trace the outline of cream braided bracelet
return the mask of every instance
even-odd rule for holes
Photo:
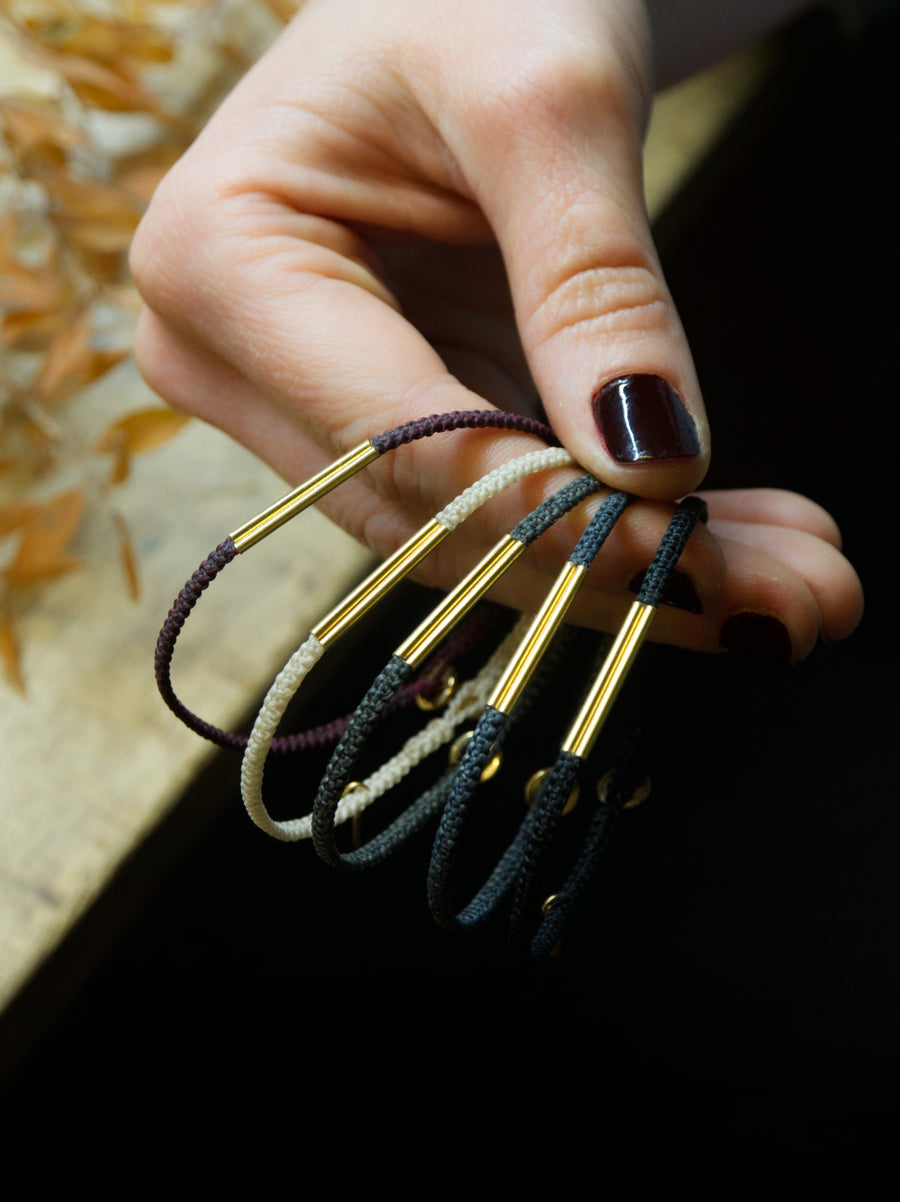
[[[280,821],[271,818],[262,797],[264,767],[276,732],[288,705],[328,646],[371,606],[373,597],[380,600],[422,557],[422,546],[433,547],[490,498],[533,473],[572,464],[571,455],[561,447],[534,451],[505,463],[465,490],[320,622],[281,670],[264,700],[247,741],[241,768],[242,797],[249,816],[262,830],[280,840],[294,841],[310,837],[310,816]],[[470,700],[464,711],[457,705],[453,723],[448,725],[447,715],[435,720],[399,752],[390,774],[387,763],[374,777],[386,772],[385,781],[398,770],[401,762],[408,764],[397,781],[452,734],[458,724],[483,707]],[[336,814],[337,823],[357,814],[392,785],[368,782],[364,791],[356,787],[341,803]],[[480,691],[487,677],[480,674],[470,685]],[[441,740],[433,745],[435,736]]]

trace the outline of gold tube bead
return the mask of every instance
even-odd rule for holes
[[[487,704],[504,714],[509,715],[559,627],[587,572],[585,565],[567,563],[534,619],[525,637],[504,671]]]
[[[314,627],[310,633],[326,648],[381,600],[399,580],[403,578],[449,534],[449,529],[433,518],[428,524],[409,540],[372,573]]]
[[[655,607],[638,602],[634,602],[579,713],[562,746],[562,750],[584,759],[589,753],[614,703],[657,612]]]
[[[493,549],[413,632],[394,653],[412,667],[419,665],[525,550],[525,543],[506,535]]]
[[[349,452],[232,533],[231,538],[238,552],[243,552],[306,508],[318,501],[333,489],[379,458],[379,452],[368,440]]]

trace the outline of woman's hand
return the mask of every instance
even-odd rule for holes
[[[641,143],[649,102],[649,33],[643,3],[631,0],[310,0],[279,41],[242,81],[159,189],[135,239],[132,264],[146,306],[136,340],[139,365],[151,385],[172,404],[223,428],[295,484],[353,445],[414,417],[490,404],[529,413],[542,406],[559,437],[581,465],[611,486],[637,493],[652,503],[632,507],[602,555],[575,617],[604,628],[618,621],[635,577],[649,561],[676,498],[696,488],[705,474],[710,442],[691,356],[658,264],[642,200]],[[835,640],[851,632],[861,613],[861,591],[830,517],[801,497],[766,490],[710,494],[710,528],[694,532],[682,562],[681,590],[655,626],[657,636],[697,649],[747,649],[773,658],[800,659],[822,635]],[[326,500],[326,512],[380,555],[386,555],[445,503],[496,463],[535,445],[529,437],[471,432],[417,443],[386,457]],[[427,562],[418,578],[447,588],[560,479],[547,476],[492,502]],[[585,520],[582,512],[547,535],[496,595],[523,608],[537,606]]]

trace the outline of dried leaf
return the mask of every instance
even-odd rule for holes
[[[33,386],[34,394],[43,399],[48,397],[68,378],[80,375],[92,356],[90,341],[92,332],[91,313],[89,307],[76,311],[60,328],[46,355],[40,372]]]
[[[82,490],[73,490],[43,502],[32,502],[32,511],[22,528],[22,537],[14,557],[2,574],[8,587],[20,587],[52,578],[70,570],[78,564],[77,560],[67,556],[65,552],[80,523],[85,508],[85,498]]]
[[[15,312],[44,312],[58,308],[65,296],[66,282],[58,271],[29,271],[15,264],[6,263],[0,271],[0,306]]]
[[[0,345],[7,347],[15,347],[22,350],[44,350],[52,337],[58,324],[57,313],[48,313],[23,311],[7,314],[0,323]]]
[[[122,256],[128,250],[134,235],[135,222],[123,225],[92,223],[83,222],[73,225],[68,232],[68,240],[70,244],[92,254],[101,254]]]
[[[0,655],[10,681],[17,690],[24,694],[26,690],[21,661],[21,657],[19,644],[11,615],[5,610],[0,613]]]
[[[134,600],[139,599],[140,589],[137,566],[137,558],[132,540],[127,525],[119,513],[114,512],[112,516],[119,536],[120,557],[130,596]]]
[[[47,146],[65,150],[72,147],[85,145],[88,141],[85,132],[64,119],[56,105],[47,102],[0,96],[0,117],[8,141],[19,151],[31,151],[41,146],[46,154]]]
[[[96,448],[100,453],[117,451],[121,445],[125,446],[129,455],[145,452],[164,444],[177,434],[190,419],[187,415],[169,409],[156,408],[134,412],[115,422],[105,431],[96,444]]]
[[[302,0],[264,0],[265,4],[275,16],[280,20],[286,23],[291,20],[298,10]]]
[[[28,56],[42,66],[57,71],[84,103],[110,111],[153,111],[155,104],[152,94],[137,83],[127,79],[98,60],[31,42],[27,47]]]
[[[127,444],[127,437],[120,431],[118,437],[110,436],[107,441],[105,447],[98,444],[97,449],[104,453],[110,454],[113,458],[113,464],[110,476],[110,484],[115,485],[122,483],[129,477],[131,468],[131,456]]]
[[[35,506],[33,502],[19,501],[0,507],[0,538],[6,537],[26,524],[34,515]]]
[[[15,247],[20,221],[18,215],[13,209],[0,214],[0,264],[12,259]]]
[[[157,27],[138,21],[117,21],[95,17],[87,21],[83,18],[79,21],[67,22],[62,36],[54,38],[54,46],[65,53],[102,61],[119,74],[130,74],[148,64],[168,61],[174,52],[171,34]]]
[[[142,213],[144,205],[140,199],[114,183],[107,183],[73,175],[51,164],[37,162],[32,167],[31,176],[44,187],[54,203],[54,215],[59,216],[70,222],[114,222],[134,228]]]

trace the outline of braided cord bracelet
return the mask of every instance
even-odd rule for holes
[[[489,499],[527,476],[540,471],[572,464],[571,455],[561,448],[545,448],[514,459],[495,469],[460,494],[322,619],[284,666],[267,693],[247,740],[241,771],[241,787],[245,808],[256,825],[275,838],[291,841],[308,838],[311,832],[309,816],[279,821],[272,819],[263,801],[262,788],[265,764],[278,727],[288,706],[315,665],[344,632],[379,601],[430,551],[463,521]],[[345,807],[341,816],[348,817],[358,812],[363,803],[361,797],[355,800],[353,809]],[[372,792],[370,800],[380,795]],[[427,742],[420,745],[423,753]]]
[[[435,920],[448,931],[477,926],[491,914],[514,882],[528,825],[533,819],[530,813],[486,881],[466,907],[456,914],[452,900],[452,881],[462,835],[478,785],[524,689],[550,645],[586,577],[590,567],[626,507],[635,499],[622,491],[610,494],[586,527],[494,691],[465,750],[451,794],[443,813],[435,836],[427,878],[428,903]]]
[[[446,803],[456,772],[452,748],[448,761],[440,777],[382,831],[356,846],[341,862],[343,866],[359,870],[375,867],[422,828]],[[427,740],[429,747],[437,742],[432,729],[437,722],[444,722],[449,729],[451,716],[449,712],[407,742],[400,752],[359,785],[352,783],[344,788],[332,825],[336,825],[345,817],[357,818],[362,809],[402,780],[408,770],[407,761],[411,744]],[[526,621],[520,620],[471,684],[491,678],[491,686],[479,691],[479,705],[465,707],[469,718],[482,710],[490,692],[524,633]],[[424,758],[416,747],[414,757],[416,765]]]
[[[578,774],[593,747],[656,614],[667,583],[697,522],[706,520],[707,506],[699,497],[687,497],[679,505],[660,544],[636,598],[563,744],[556,762],[544,777],[530,812],[514,894],[509,934],[514,947],[522,944],[526,928],[534,913],[540,872],[560,820],[576,786]],[[607,777],[598,808],[574,868],[543,914],[531,944],[533,955],[544,955],[556,945],[561,931],[595,871],[598,859],[607,845],[619,811],[637,802],[643,774],[636,775],[632,756],[626,755],[618,768]]]
[[[361,782],[353,782],[345,788],[334,817],[335,825],[357,817],[377,799],[398,785],[422,762],[452,740],[461,725],[481,713],[527,627],[527,619],[521,618],[474,677],[461,685],[452,695],[443,712],[435,717],[420,731],[410,737],[399,751]],[[305,821],[311,832],[311,814]]]
[[[544,422],[500,410],[471,410],[431,416],[411,421],[357,446],[232,533],[202,562],[177,596],[158,635],[155,653],[155,673],[158,690],[169,709],[193,732],[221,747],[245,750],[248,737],[219,728],[194,714],[176,695],[171,679],[171,664],[177,639],[194,606],[211,583],[235,558],[378,459],[383,454],[417,440],[453,430],[494,428],[536,435],[571,461],[558,447],[558,439]],[[450,530],[442,527],[442,531],[420,532],[421,546],[403,548],[408,558],[401,563],[393,556],[389,570],[387,564],[370,578],[371,605],[427,555]],[[289,736],[273,741],[272,750],[278,752],[298,750],[305,745],[303,737]],[[348,616],[344,630],[356,619]]]
[[[372,732],[395,693],[422,661],[535,540],[565,514],[601,487],[600,482],[590,475],[582,475],[552,495],[502,539],[400,646],[369,689],[336,747],[323,776],[313,805],[312,822],[313,843],[320,858],[331,865],[355,868],[369,865],[364,848],[345,854],[336,847],[334,827],[337,810],[354,768]]]

